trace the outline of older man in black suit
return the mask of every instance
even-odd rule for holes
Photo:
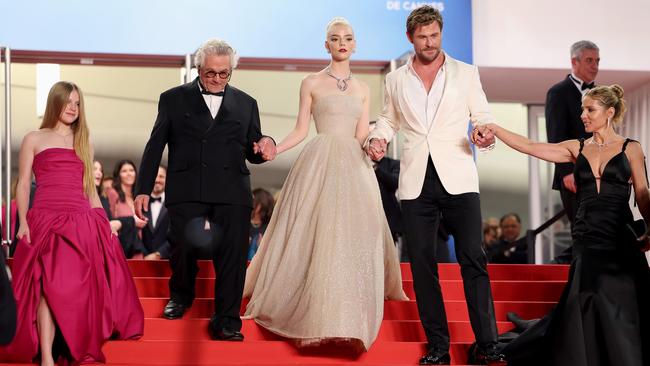
[[[196,297],[194,288],[198,267],[196,261],[197,249],[188,242],[187,229],[197,222],[202,222],[207,218],[217,233],[210,242],[214,268],[216,272],[214,314],[209,324],[209,330],[213,339],[235,341],[244,340],[240,331],[242,324],[239,314],[244,282],[252,201],[249,171],[244,161],[259,163],[273,159],[276,153],[274,140],[261,134],[257,102],[252,97],[228,84],[237,62],[236,52],[225,41],[213,39],[206,42],[197,50],[194,61],[200,76],[192,82],[171,89],[161,94],[158,109],[158,115],[149,140],[144,150],[136,193],[135,207],[137,216],[145,220],[143,209],[147,208],[163,150],[168,145],[168,170],[165,194],[165,202],[170,220],[171,267],[172,273],[169,284],[171,298],[162,315],[169,319],[180,318]]]
[[[590,136],[585,130],[580,117],[582,112],[581,105],[583,95],[594,86],[594,81],[598,73],[600,60],[599,49],[593,42],[583,40],[573,44],[570,48],[572,71],[564,80],[552,86],[547,93],[545,112],[548,142],[556,143],[571,139],[586,138]],[[560,163],[555,165],[555,170],[553,184],[553,189],[559,190],[562,202],[572,227],[577,207],[575,194],[576,188],[573,173],[573,163]],[[571,259],[571,253],[570,248],[554,260],[559,263],[569,263]]]

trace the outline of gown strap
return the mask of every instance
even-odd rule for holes
[[[622,146],[622,151],[625,151],[627,146],[629,142],[635,142],[637,141],[629,138],[626,138],[626,139],[623,145]]]
[[[644,175],[646,179],[646,183],[648,187],[650,187],[650,183],[648,179],[648,174],[646,160],[645,155],[644,157],[644,162],[643,160],[644,168]],[[638,141],[627,137],[622,147],[622,152],[624,152],[629,142],[637,142],[638,144]],[[636,197],[634,197],[634,205],[636,208],[637,204]]]
[[[649,186],[650,188],[650,182],[648,180],[648,174],[646,160],[645,155],[644,158],[644,169],[646,181],[647,186]]]
[[[580,138],[579,140],[580,144],[579,153],[581,153],[584,147],[584,143],[585,139],[584,138]]]
[[[646,158],[644,155],[644,169],[646,181],[646,183],[650,188],[650,183],[648,179],[648,174],[647,169]],[[629,142],[635,142],[639,143],[638,141],[630,138],[626,138],[626,140],[624,143],[622,147],[622,151],[624,152]]]

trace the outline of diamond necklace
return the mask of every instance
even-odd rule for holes
[[[340,78],[334,75],[331,71],[329,65],[326,69],[326,71],[327,75],[333,78],[337,81],[337,87],[340,91],[344,91],[346,90],[348,86],[348,82],[352,77],[351,71],[349,74],[346,78]]]
[[[611,140],[608,142],[599,143],[592,137],[590,141],[589,140],[589,144],[593,144],[597,146],[598,150],[600,151],[605,147],[615,142],[621,141],[621,139],[617,139]]]

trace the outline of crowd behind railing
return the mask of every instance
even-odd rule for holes
[[[149,204],[148,221],[141,220],[135,215],[133,191],[137,178],[137,168],[133,161],[126,159],[118,160],[112,172],[106,173],[103,162],[94,160],[94,181],[103,207],[110,221],[112,231],[118,237],[127,258],[150,260],[169,259],[170,245],[167,236],[169,229],[169,219],[164,204],[164,193],[167,168],[164,164],[160,166]],[[490,263],[509,264],[528,264],[528,247],[524,241],[518,241],[522,235],[522,223],[519,214],[512,212],[504,215],[500,218],[490,217],[483,221],[483,246]],[[402,262],[408,262],[408,255],[401,227],[401,213],[395,193],[399,174],[399,161],[385,157],[380,163],[373,164],[384,203],[384,209]],[[271,189],[257,188],[252,191],[254,208],[251,214],[248,259],[252,259],[258,249],[267,226],[270,221],[278,192]],[[441,223],[438,235],[438,247],[437,260],[442,263],[451,263],[456,262],[454,251],[454,238],[449,235]],[[18,219],[15,198],[15,179],[11,191],[11,208],[12,221],[10,256],[14,253],[18,241],[15,237],[18,225]],[[211,233],[209,219],[197,227],[194,236],[198,242],[202,241],[209,242]],[[2,226],[5,226],[5,203],[3,201],[2,216]],[[210,260],[210,253],[206,251],[200,256]],[[36,183],[32,183],[32,198],[36,187]],[[7,239],[3,230],[3,239]]]

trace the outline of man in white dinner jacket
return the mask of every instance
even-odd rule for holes
[[[478,176],[469,140],[486,150],[494,145],[494,135],[478,127],[468,139],[468,123],[481,124],[494,121],[481,85],[477,67],[457,61],[441,50],[443,21],[439,11],[427,5],[412,11],[407,20],[407,37],[414,47],[415,55],[403,66],[387,75],[384,106],[376,127],[369,135],[365,150],[375,162],[382,158],[386,149],[386,142],[391,140],[397,131],[401,130],[404,137],[398,191],[402,204],[404,227],[419,314],[428,340],[428,351],[420,360],[420,364],[449,364],[449,334],[435,256],[437,231],[440,217],[455,240],[456,253],[461,269],[470,320],[478,346],[473,356],[477,362],[484,364],[497,364],[505,362],[503,356],[496,351],[497,332],[494,308],[486,264],[487,260],[481,245],[482,237]]]

